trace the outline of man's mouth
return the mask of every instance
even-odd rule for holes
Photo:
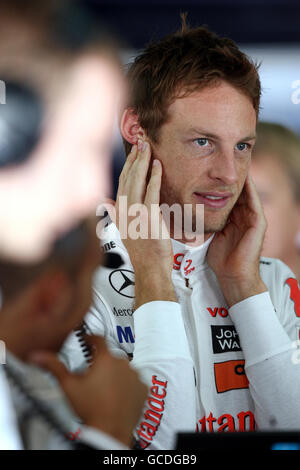
[[[195,192],[193,194],[199,204],[203,204],[206,206],[214,208],[221,208],[225,207],[229,200],[232,196],[232,193],[226,192],[227,193],[215,192],[210,192],[206,193],[202,192],[201,193]]]

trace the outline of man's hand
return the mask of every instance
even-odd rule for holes
[[[91,367],[85,372],[81,374],[70,373],[53,352],[40,352],[32,354],[31,361],[49,371],[56,377],[74,409],[85,425],[96,428],[112,436],[121,442],[130,447],[132,440],[132,433],[140,417],[147,394],[147,387],[139,380],[137,372],[130,367],[127,360],[114,358],[107,349],[104,338],[90,336],[87,341],[97,353]]]
[[[253,182],[248,174],[243,190],[238,200],[229,217],[228,222],[223,231],[216,233],[209,248],[207,258],[208,263],[215,273],[217,277],[224,295],[229,307],[248,297],[261,293],[267,290],[267,289],[260,276],[259,265],[259,260],[266,228],[266,222],[260,200]]]
[[[154,300],[166,300],[177,301],[171,277],[173,265],[173,254],[171,240],[159,208],[162,171],[162,166],[159,160],[155,160],[150,169],[151,153],[150,144],[145,141],[139,140],[138,145],[133,146],[132,150],[128,156],[120,176],[116,205],[117,221],[127,224],[127,238],[122,240],[129,254],[135,273],[136,280],[135,285],[136,308],[144,303]],[[127,214],[120,213],[120,196],[127,197],[128,210],[138,203],[144,209],[138,213],[139,227],[147,230],[148,238],[133,238],[130,225],[137,215],[127,217]],[[147,177],[149,171],[150,177],[147,185]],[[156,238],[152,236],[155,231]]]

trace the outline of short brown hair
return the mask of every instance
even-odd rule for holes
[[[129,98],[127,104],[127,108],[132,108],[139,118],[139,124],[154,143],[158,142],[159,129],[167,120],[167,110],[169,106],[176,98],[184,96],[192,92],[208,86],[216,85],[222,80],[240,90],[250,98],[258,117],[261,91],[260,81],[258,73],[259,66],[251,61],[237,46],[231,39],[219,37],[205,27],[189,28],[186,22],[186,15],[182,15],[182,26],[180,30],[164,38],[155,44],[150,43],[142,53],[136,57],[128,71]],[[126,155],[130,152],[131,146],[128,142],[124,140]]]
[[[256,129],[256,142],[252,154],[252,160],[258,160],[267,154],[275,158],[286,171],[291,182],[294,196],[296,201],[300,203],[300,137],[294,132],[281,124],[269,122],[259,122]]]

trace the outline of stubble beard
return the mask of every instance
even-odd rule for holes
[[[223,215],[221,220],[217,221],[214,223],[210,222],[206,222],[207,217],[204,216],[204,234],[206,235],[214,233],[223,231],[225,227],[227,224],[228,218],[230,214],[231,210],[230,212]]]
[[[201,235],[200,231],[204,234],[205,240],[210,235],[217,232],[221,232],[227,224],[228,218],[231,212],[232,208],[231,208],[224,213],[217,216],[214,221],[210,219],[214,212],[216,214],[218,211],[211,210],[204,207],[204,222],[199,232],[199,226],[196,214],[196,207],[193,203],[192,214],[192,218],[189,222],[189,227],[192,227],[192,232],[198,235]],[[185,204],[181,197],[172,189],[164,190],[165,190],[161,192],[161,204],[165,203],[170,207],[174,204],[179,204],[182,209],[182,218],[181,222],[182,232],[182,237],[181,241],[185,242],[184,233],[185,231],[183,213],[184,215],[184,206]],[[174,238],[174,227],[171,221],[171,237]],[[210,214],[206,213],[210,212]]]

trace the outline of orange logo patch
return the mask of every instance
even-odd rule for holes
[[[245,373],[244,365],[246,361],[242,360],[233,360],[214,364],[214,368],[216,387],[218,393],[222,393],[231,390],[248,388],[249,382]]]

